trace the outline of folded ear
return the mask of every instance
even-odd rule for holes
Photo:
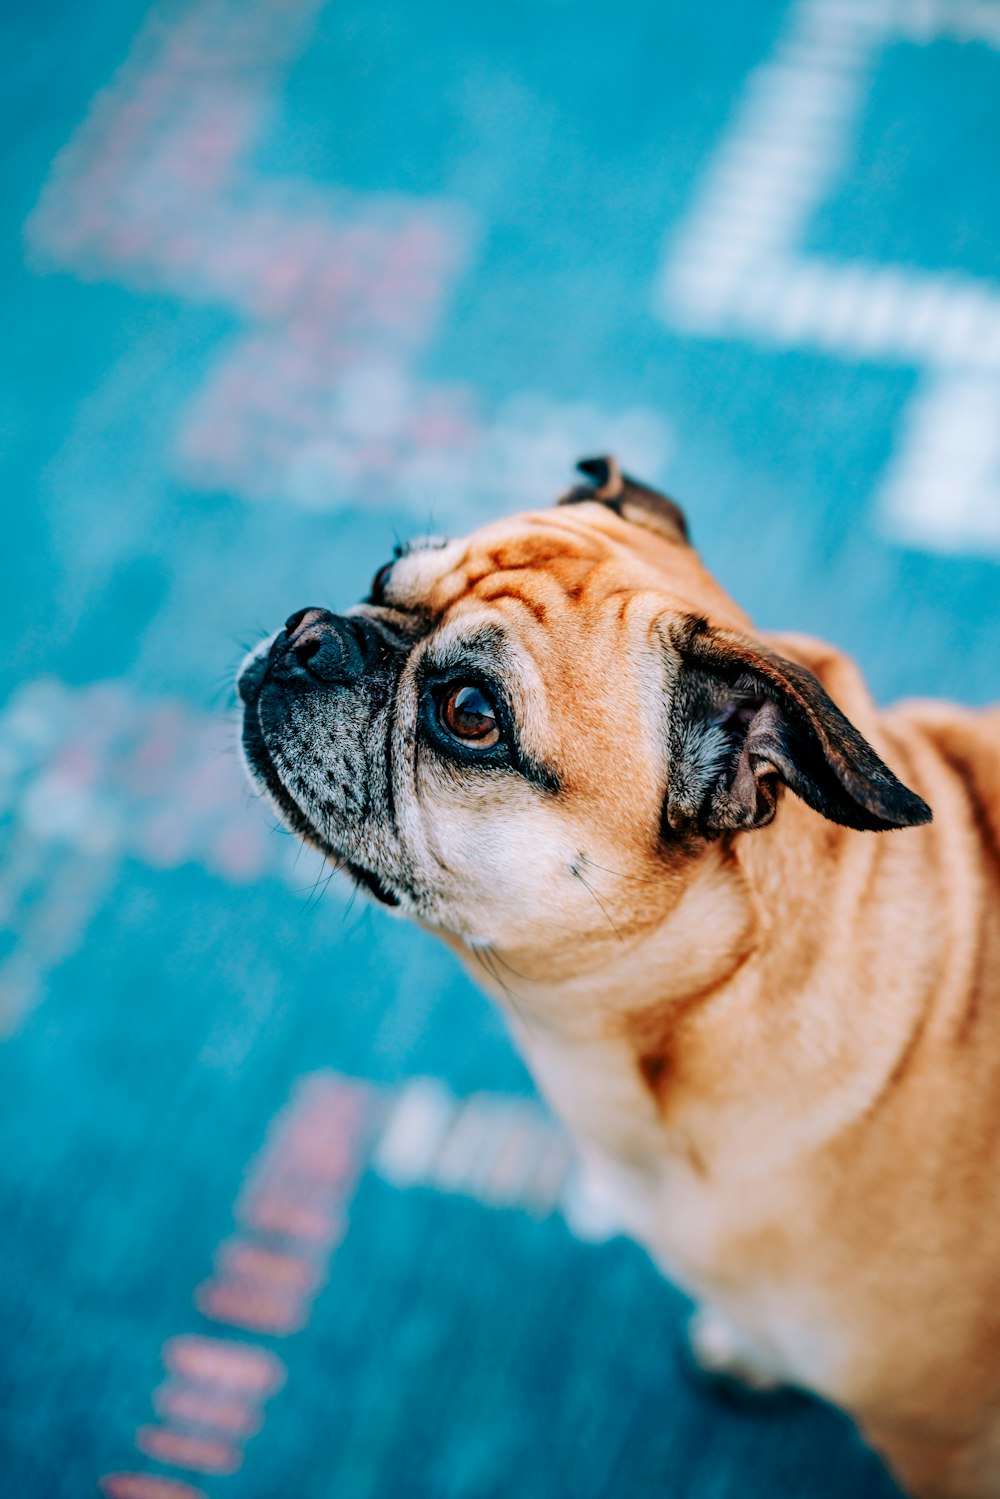
[[[580,460],[577,469],[594,483],[576,486],[558,500],[560,505],[588,502],[604,503],[624,519],[658,533],[671,541],[689,545],[689,535],[685,517],[679,506],[666,496],[621,473],[614,457],[605,456]]]
[[[783,782],[813,809],[834,822],[859,830],[884,830],[928,823],[933,815],[925,802],[901,783],[831,700],[812,672],[737,635],[711,629],[704,620],[694,619],[670,627],[670,639],[680,658],[669,727],[669,780],[663,814],[665,831],[697,831],[706,836],[767,825],[775,815],[778,783]]]

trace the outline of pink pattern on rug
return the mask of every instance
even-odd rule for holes
[[[85,279],[106,280],[230,309],[250,330],[236,337],[184,417],[174,453],[182,477],[195,488],[318,505],[329,503],[329,485],[383,486],[418,452],[468,443],[475,435],[458,395],[417,384],[411,367],[437,325],[443,298],[463,258],[467,218],[451,204],[264,178],[251,162],[284,73],[306,45],[321,0],[194,0],[178,21],[155,9],[126,61],[57,161],[26,231],[37,267],[69,267]]]
[[[298,1331],[308,1322],[314,1298],[326,1278],[329,1259],[346,1226],[347,1213],[370,1141],[375,1093],[368,1086],[321,1071],[299,1079],[288,1102],[272,1122],[263,1150],[252,1164],[234,1210],[241,1230],[223,1242],[215,1257],[215,1274],[195,1291],[195,1304],[208,1319],[228,1324],[243,1334],[283,1337]],[[257,1342],[185,1333],[167,1340],[161,1356],[168,1378],[151,1397],[160,1422],[139,1426],[134,1437],[138,1452],[162,1464],[190,1472],[220,1476],[232,1474],[243,1465],[245,1443],[264,1426],[264,1404],[282,1388],[288,1375],[281,1358]],[[284,1225],[258,1225],[252,1209],[260,1194],[280,1189],[311,1207],[323,1232],[303,1235]],[[171,1492],[155,1475],[120,1472],[100,1480],[107,1499],[172,1499]],[[200,1499],[199,1492],[179,1484],[175,1499]]]

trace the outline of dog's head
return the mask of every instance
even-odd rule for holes
[[[456,541],[424,540],[402,548],[378,571],[366,600],[339,617],[317,608],[299,611],[245,663],[239,679],[247,763],[290,827],[342,865],[377,898],[479,950],[584,952],[609,931],[655,921],[686,870],[721,838],[763,827],[778,814],[781,785],[833,822],[864,830],[899,828],[929,820],[928,806],[899,782],[808,671],[755,643],[747,620],[708,574],[690,546],[683,515],[671,501],[621,475],[610,458],[580,464],[589,479],[550,511],[517,515]],[[630,897],[608,910],[600,871],[612,872]]]

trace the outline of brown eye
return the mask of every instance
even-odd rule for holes
[[[495,705],[483,690],[471,684],[465,684],[449,690],[439,706],[439,717],[443,727],[457,739],[485,748],[495,745],[500,740],[500,729]]]

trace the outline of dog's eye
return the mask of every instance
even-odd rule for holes
[[[395,557],[378,569],[371,583],[368,601],[373,604],[377,604],[383,601],[386,584],[397,559]]]
[[[500,728],[496,707],[484,690],[475,685],[467,683],[450,688],[439,704],[439,718],[442,725],[454,738],[481,748],[490,748],[500,740]]]

